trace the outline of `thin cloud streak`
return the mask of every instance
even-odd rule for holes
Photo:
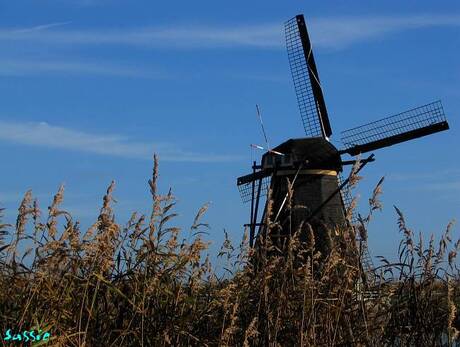
[[[18,60],[0,60],[0,75],[7,76],[39,75],[45,73],[60,73],[94,75],[141,78],[152,79],[162,79],[172,77],[161,73],[152,71],[151,69],[125,66],[121,66],[105,63],[104,64],[80,62],[64,61],[48,61]]]
[[[311,19],[309,28],[311,32],[312,40],[316,46],[339,49],[344,48],[359,42],[366,41],[409,30],[437,27],[456,27],[460,26],[460,14],[452,14],[441,15],[424,14],[420,15],[394,16],[345,17]]]
[[[37,146],[56,149],[77,151],[95,154],[122,157],[132,159],[142,159],[151,160],[154,153],[158,153],[162,161],[179,162],[228,162],[241,160],[240,156],[198,153],[182,150],[173,144],[167,143],[150,143],[133,141],[126,137],[118,135],[94,134],[84,132],[57,126],[53,126],[43,122],[39,123],[21,123],[0,121],[0,141],[4,141],[17,144]]]
[[[421,173],[419,172],[393,173],[388,176],[388,178],[394,181],[410,181],[433,180],[439,180],[440,177],[460,177],[460,169],[455,169],[446,169],[440,170]]]
[[[19,33],[26,33],[35,32],[61,26],[66,25],[72,23],[71,21],[66,21],[68,22],[60,22],[52,23],[41,25],[35,26],[30,28],[20,29],[14,32],[21,34]]]
[[[183,48],[187,49],[202,48],[236,47],[241,46],[273,48],[281,47],[282,42],[281,25],[242,26],[229,28],[204,27],[162,28],[134,28],[123,30],[116,29],[80,30],[64,30],[60,31],[54,30],[16,30],[0,29],[0,40],[7,41],[31,41],[49,44],[112,45],[135,46],[150,48]]]
[[[18,203],[23,199],[24,195],[24,194],[8,192],[0,192],[0,205],[2,205],[6,203]]]
[[[460,189],[460,180],[456,181],[444,182],[435,182],[423,185],[422,184],[422,189],[430,191],[441,191],[446,193],[450,192],[451,193],[455,193],[457,194]]]
[[[404,189],[407,190],[427,191],[449,193],[457,193],[460,189],[460,169],[450,168],[422,173],[418,172],[396,173],[389,175],[388,179],[395,182],[400,181],[398,182],[404,183]]]
[[[0,191],[0,206],[3,204],[7,203],[14,204],[20,204],[20,202],[24,199],[26,192],[27,191],[21,192],[13,192],[3,191],[5,192]],[[33,189],[32,192],[32,197],[40,202],[48,201],[52,201],[53,197],[56,192],[42,193],[35,193]],[[77,195],[77,199],[79,197],[86,197],[86,195]],[[66,197],[70,196],[68,195],[70,194],[66,193]],[[74,195],[76,194],[71,194]]]
[[[0,29],[0,41],[30,41],[50,44],[91,45],[111,45],[134,46],[149,48],[176,48],[180,49],[246,47],[273,49],[280,49],[284,43],[282,21],[275,23],[252,25],[236,25],[229,27],[198,26],[171,28],[130,28],[122,30],[116,29],[72,30],[58,30],[54,28],[68,23],[54,23],[21,30]],[[423,14],[418,15],[343,17],[326,17],[307,20],[314,46],[325,48],[342,49],[359,42],[367,41],[403,31],[434,27],[460,27],[460,14],[445,14],[441,15]]]

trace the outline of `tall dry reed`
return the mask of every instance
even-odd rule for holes
[[[39,329],[52,333],[48,345],[57,346],[449,346],[458,341],[459,274],[456,257],[460,242],[452,242],[453,225],[449,224],[437,246],[433,237],[426,243],[410,229],[401,211],[396,209],[402,239],[398,252],[398,261],[391,262],[383,257],[373,276],[363,272],[360,251],[355,242],[355,230],[364,238],[373,212],[382,208],[379,198],[382,181],[376,187],[370,200],[369,216],[359,217],[360,223],[355,229],[331,230],[328,234],[328,252],[318,246],[318,233],[309,225],[303,225],[308,234],[306,241],[300,241],[298,230],[292,230],[283,253],[273,251],[275,246],[268,237],[259,239],[257,250],[249,248],[246,232],[239,246],[234,246],[226,234],[219,256],[225,259],[227,275],[216,273],[205,254],[208,244],[202,237],[207,224],[201,221],[208,207],[201,207],[189,230],[185,231],[173,226],[175,198],[171,190],[162,196],[158,191],[158,161],[155,156],[153,173],[149,185],[152,200],[150,212],[146,215],[134,213],[124,226],[115,221],[113,209],[115,182],[110,184],[104,197],[98,218],[85,233],[69,213],[60,208],[65,194],[63,186],[59,189],[45,216],[30,191],[26,193],[20,205],[15,226],[0,223],[0,331],[3,337],[9,327],[16,331]],[[267,212],[268,233],[277,226]],[[287,209],[297,208],[288,201]],[[362,278],[373,279],[365,283]]]

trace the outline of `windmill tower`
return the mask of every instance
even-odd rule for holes
[[[250,234],[250,244],[253,245],[256,231],[267,230],[264,224],[267,205],[259,215],[261,197],[271,188],[273,218],[279,222],[281,236],[287,237],[304,223],[312,225],[316,233],[320,233],[325,228],[351,226],[354,222],[346,219],[346,212],[349,196],[346,189],[348,181],[342,180],[340,175],[344,166],[355,163],[355,159],[343,160],[344,155],[354,156],[449,129],[440,100],[371,123],[343,131],[341,137],[344,148],[338,149],[329,141],[332,131],[315,61],[305,22],[303,15],[298,15],[285,23],[285,34],[288,56],[300,113],[306,135],[305,138],[290,139],[262,155],[261,164],[253,163],[252,173],[238,178],[237,182],[243,201],[251,203],[250,223],[248,223]],[[362,251],[362,262],[364,270],[371,270],[372,265],[368,254],[366,240],[359,240]],[[305,208],[297,209],[287,217],[286,203],[290,183],[293,188],[292,203]],[[375,159],[373,154],[361,161],[359,169]]]

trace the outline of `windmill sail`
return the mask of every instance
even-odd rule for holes
[[[367,235],[364,231],[361,219],[353,211],[350,182],[350,178],[343,180],[340,174],[343,170],[344,165],[355,164],[355,160],[343,160],[341,155],[346,153],[354,155],[389,146],[448,129],[449,128],[440,100],[378,121],[342,132],[343,150],[338,150],[328,139],[332,132],[308,33],[303,15],[298,15],[285,23],[285,34],[288,57],[299,108],[305,131],[307,137],[288,140],[273,148],[269,146],[259,112],[259,117],[267,148],[257,145],[250,146],[265,151],[258,165],[254,160],[251,173],[237,178],[237,183],[243,202],[250,202],[250,221],[244,226],[249,228],[249,243],[252,248],[257,230],[261,240],[270,238],[272,246],[269,254],[288,253],[289,238],[293,235],[302,235],[301,242],[308,239],[309,230],[303,227],[309,224],[318,242],[316,244],[323,257],[331,253],[328,230],[349,230],[349,241],[357,241],[360,267],[362,271],[362,282],[365,286],[376,283],[375,270],[368,248]],[[353,172],[357,173],[368,163],[374,161],[374,153],[367,158],[359,161],[359,165]],[[262,213],[258,213],[261,202],[264,206]],[[277,225],[274,229],[267,221]],[[264,199],[259,199],[265,195],[269,195]]]
[[[361,261],[361,264],[364,271],[369,277],[371,273],[372,274],[374,267],[373,261],[368,248],[367,239],[363,239],[360,234],[361,233],[356,233],[356,242]],[[359,223],[358,213],[353,209],[352,203],[353,199],[350,184],[345,184],[341,191],[341,195],[344,206],[346,213],[346,215],[350,217],[349,221],[354,229]],[[345,180],[341,174],[338,174],[339,186],[342,186]],[[372,278],[367,278],[366,281],[372,280]]]
[[[353,199],[351,191],[351,188],[349,184],[345,184],[341,190],[341,196],[345,210],[345,212],[346,216],[349,212],[351,212],[350,219],[349,221],[354,225],[358,223],[358,218],[357,214],[355,210],[350,211]],[[342,186],[345,179],[344,179],[342,174],[337,175],[338,179],[339,186]]]
[[[270,184],[270,177],[268,173],[259,172],[259,173],[249,175],[238,178],[237,182],[237,186],[243,203],[247,203],[256,197],[255,194],[259,189],[259,185],[261,185],[260,192],[260,197],[267,196],[268,191]]]
[[[371,151],[431,134],[449,129],[449,127],[440,100],[435,102],[403,112],[365,125],[350,129],[342,132],[342,142],[346,148],[340,152],[352,155]]]
[[[298,15],[285,23],[285,34],[288,56],[299,108],[305,131],[308,137],[329,137],[332,133],[327,111],[315,62],[305,22],[303,15]]]

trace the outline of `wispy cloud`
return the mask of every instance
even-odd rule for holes
[[[151,28],[153,27],[118,29],[99,29],[75,30],[67,29],[56,30],[56,27],[69,23],[53,23],[30,28],[16,29],[0,28],[0,40],[20,40],[54,44],[89,45],[125,45],[152,48],[208,48],[233,47],[280,48],[283,44],[283,29],[281,20],[275,23],[252,25],[212,26],[182,26],[171,28]],[[407,30],[436,27],[460,26],[460,14],[424,14],[420,15],[365,16],[357,17],[320,17],[307,20],[313,43],[317,46],[337,49],[344,48],[358,42],[366,41]]]
[[[72,5],[78,7],[100,6],[104,6],[108,4],[115,3],[118,1],[116,0],[53,0],[56,2],[64,3],[67,5]]]
[[[239,156],[220,154],[198,153],[181,149],[174,144],[168,143],[151,143],[134,141],[124,136],[116,135],[99,134],[89,133],[57,126],[50,125],[44,122],[38,123],[21,123],[0,121],[0,141],[5,141],[18,144],[84,152],[96,154],[122,157],[126,158],[151,159],[154,152],[159,154],[162,161],[187,162],[224,162],[240,160]]]
[[[424,190],[434,191],[438,191],[449,192],[457,194],[460,190],[460,180],[455,181],[454,179],[453,181],[447,182],[439,182],[441,181],[426,184],[422,186]]]
[[[17,203],[23,199],[24,195],[24,194],[8,192],[0,192],[0,206],[1,208],[3,204],[8,203]]]
[[[105,62],[104,64],[73,61],[45,61],[23,60],[6,60],[0,59],[0,75],[7,76],[37,75],[55,73],[63,74],[64,73],[70,74],[87,75],[94,75],[141,78],[154,79],[159,79],[166,78],[165,74],[154,71],[150,68],[143,68],[110,64]]]
[[[460,14],[444,14],[440,15],[430,14],[416,15],[374,16],[352,17],[319,18],[310,20],[309,27],[314,44],[318,46],[332,48],[343,48],[362,41],[366,41],[409,30],[436,27],[460,27]]]
[[[68,22],[58,22],[45,24],[32,27],[29,28],[19,29],[15,31],[14,32],[19,34],[24,33],[36,32],[48,29],[65,25],[72,23],[71,21],[66,21]]]
[[[0,207],[2,207],[2,204],[11,203],[15,204],[19,204],[23,199],[25,197],[26,191],[21,192],[1,191],[0,192]],[[56,192],[42,193],[44,192],[38,193],[32,190],[32,196],[42,202],[44,201],[48,201],[52,200],[53,197]],[[82,197],[80,196],[87,197],[82,195],[81,196],[77,195],[77,197]]]
[[[70,30],[42,30],[43,26],[27,29],[16,30],[6,29],[0,29],[0,40],[7,41],[31,41],[54,44],[107,45],[117,45],[140,46],[149,48],[206,48],[242,46],[263,47],[279,47],[282,42],[281,25],[265,25],[218,27],[207,26],[199,27],[155,28],[130,28],[122,30],[116,29]]]
[[[388,176],[388,180],[404,182],[404,190],[418,190],[448,193],[453,193],[457,194],[460,189],[460,169],[452,168],[446,168],[446,169],[427,172],[418,172],[394,173]]]
[[[388,176],[388,178],[394,181],[422,181],[439,180],[440,177],[460,177],[460,169],[448,168],[446,169],[427,172],[415,172],[397,173],[393,173]]]

